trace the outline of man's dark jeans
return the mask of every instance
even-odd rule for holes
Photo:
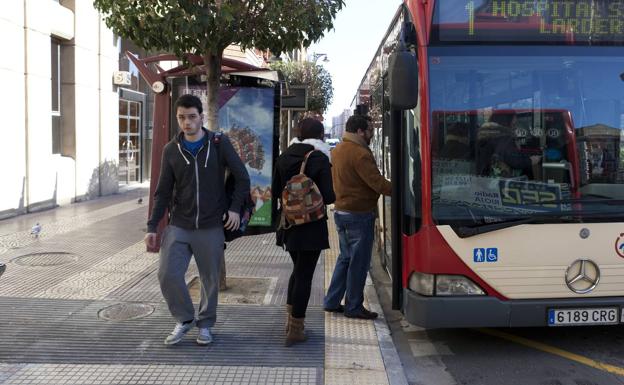
[[[345,315],[356,315],[362,311],[364,298],[363,293],[367,275],[370,266],[374,236],[375,212],[361,214],[353,213],[335,213],[334,217],[339,237],[340,250],[331,281],[324,303],[325,309],[333,309],[338,308],[343,297],[345,297]]]

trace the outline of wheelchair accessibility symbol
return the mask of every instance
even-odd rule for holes
[[[498,262],[498,248],[475,248],[473,251],[473,259],[475,263],[482,263],[484,262],[489,263]]]

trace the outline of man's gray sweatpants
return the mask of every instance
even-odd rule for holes
[[[160,265],[158,274],[161,290],[172,316],[179,322],[192,321],[195,317],[193,304],[185,280],[185,274],[193,254],[198,268],[201,285],[201,294],[197,322],[197,327],[211,327],[215,324],[221,262],[224,257],[224,232],[222,227],[203,229],[188,230],[170,225],[165,228],[160,249]]]

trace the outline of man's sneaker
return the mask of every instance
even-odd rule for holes
[[[200,345],[207,345],[213,342],[213,336],[212,336],[210,328],[206,327],[208,328],[199,328],[199,333],[196,342]]]
[[[372,312],[363,307],[360,311],[361,312],[353,313],[344,313],[345,317],[351,318],[364,319],[370,320],[375,319],[378,317],[378,313],[374,312]]]
[[[177,323],[174,329],[169,336],[167,336],[164,342],[167,345],[171,345],[176,344],[181,341],[186,334],[195,326],[195,320],[187,323]]]

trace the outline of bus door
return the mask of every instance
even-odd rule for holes
[[[388,84],[384,82],[383,135],[383,155],[384,165],[383,172],[385,177],[393,182],[393,191],[391,197],[383,197],[384,205],[383,225],[385,230],[384,237],[385,250],[383,259],[386,268],[393,281],[393,309],[399,309],[402,305],[402,260],[413,256],[402,256],[402,240],[404,236],[411,236],[418,232],[421,226],[422,194],[421,128],[421,116],[420,103],[413,109],[402,111],[392,110],[388,101]]]
[[[382,150],[382,166],[381,170],[383,175],[386,179],[392,180],[392,160],[393,152],[391,148],[391,113],[385,106],[388,94],[387,85],[387,76],[383,77],[383,93],[384,97],[382,103],[382,136],[381,140]],[[380,213],[380,221],[382,222],[384,251],[382,259],[382,262],[390,277],[393,278],[392,261],[392,203],[392,197],[386,196],[381,197],[383,202],[382,206],[384,211]]]

